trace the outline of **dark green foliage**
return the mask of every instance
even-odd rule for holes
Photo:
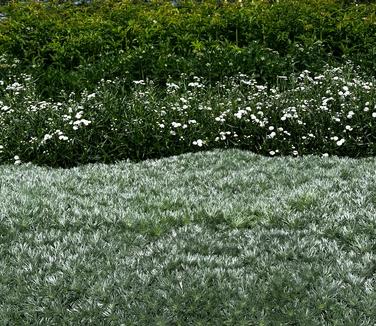
[[[183,76],[175,82],[169,80],[162,89],[150,81],[134,81],[130,92],[126,79],[106,80],[99,83],[90,95],[86,90],[79,94],[60,94],[60,101],[43,101],[36,95],[36,82],[26,75],[23,79],[9,80],[0,87],[0,163],[31,163],[66,167],[93,162],[111,162],[128,159],[138,160],[168,156],[204,149],[237,147],[266,155],[302,155],[313,154],[337,155],[355,157],[376,155],[376,79],[362,76],[349,62],[345,68],[325,66],[321,74],[316,75],[306,71],[297,76],[277,76],[277,87],[268,87],[243,74],[226,79],[221,83],[210,85],[210,81],[194,77]]]

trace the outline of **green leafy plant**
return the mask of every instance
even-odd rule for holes
[[[169,77],[178,78],[180,74],[199,75],[213,82],[238,73],[254,74],[260,82],[276,83],[276,76],[304,70],[319,71],[325,62],[340,64],[349,59],[373,76],[375,69],[375,4],[345,3],[341,1],[312,0],[308,1],[285,0],[271,3],[264,1],[250,1],[219,4],[215,1],[193,2],[182,0],[176,8],[168,2],[150,1],[96,1],[86,5],[76,6],[69,2],[12,2],[2,8],[8,17],[0,23],[0,51],[20,61],[19,69],[38,78],[37,92],[45,98],[57,96],[61,90],[80,92],[86,89],[94,89],[100,79],[128,78],[129,89],[133,80],[150,78],[162,86]]]

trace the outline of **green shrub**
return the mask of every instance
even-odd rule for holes
[[[170,77],[177,78],[182,73],[201,76],[214,82],[239,72],[255,75],[259,82],[274,83],[276,76],[304,70],[319,71],[325,63],[343,63],[348,58],[373,75],[375,70],[376,36],[374,32],[376,20],[376,5],[348,3],[332,0],[311,0],[307,1],[287,0],[271,3],[267,1],[249,1],[231,3],[179,1],[179,7],[173,7],[170,2],[158,1],[145,2],[107,0],[94,2],[88,5],[76,6],[69,2],[12,2],[3,8],[8,18],[0,22],[0,51],[20,60],[20,69],[38,79],[37,91],[45,97],[57,96],[61,89],[78,92],[84,89],[93,89],[100,79],[126,78],[129,86],[133,80],[149,78],[162,85]]]

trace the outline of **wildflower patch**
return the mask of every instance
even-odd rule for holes
[[[148,158],[175,155],[186,152],[216,148],[241,148],[268,156],[291,155],[295,157],[309,154],[350,156],[352,157],[376,155],[376,83],[374,78],[362,75],[350,61],[345,67],[327,67],[318,75],[306,70],[296,75],[286,76],[283,84],[272,86],[259,84],[253,77],[242,74],[227,78],[213,85],[199,76],[189,77],[183,74],[179,80],[167,80],[165,87],[156,87],[151,80],[136,80],[130,92],[124,86],[126,82],[120,78],[113,80],[102,80],[91,93],[87,89],[80,94],[62,94],[59,101],[40,100],[35,90],[35,82],[29,75],[15,76],[1,82],[0,115],[0,163],[28,162],[57,166],[70,166],[92,162],[112,162],[125,159],[140,160]]]

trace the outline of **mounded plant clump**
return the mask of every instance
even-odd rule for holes
[[[287,157],[271,159],[240,150],[214,150],[137,163],[121,162],[111,165],[91,164],[67,170],[30,166],[0,166],[1,247],[0,285],[1,289],[0,319],[4,325],[304,325],[353,325],[374,326],[376,305],[376,256],[375,243],[376,189],[375,158],[356,160],[351,159],[308,157],[297,159]]]

